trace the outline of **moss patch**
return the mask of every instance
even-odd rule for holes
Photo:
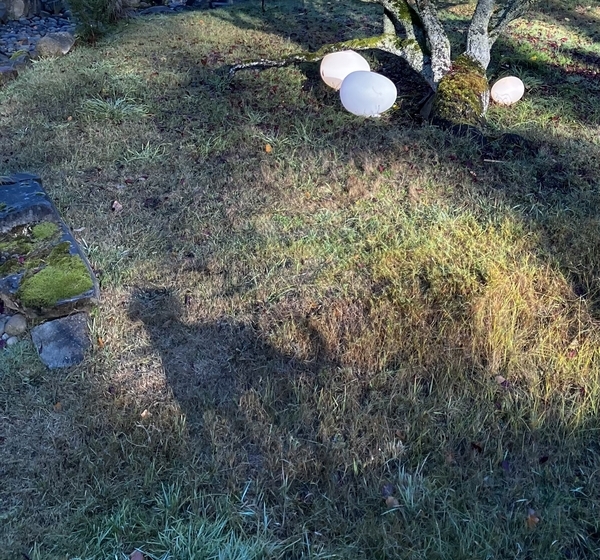
[[[475,126],[481,125],[487,106],[486,100],[489,95],[489,85],[483,68],[477,62],[466,56],[462,55],[455,60],[449,73],[443,77],[439,84],[433,108],[434,120],[455,124],[465,124]]]
[[[46,266],[24,279],[18,291],[18,295],[24,307],[50,307],[62,300],[74,297],[84,293],[91,289],[93,285],[88,269],[82,259],[77,255],[69,254],[69,243],[65,242],[56,246],[51,252],[46,261]]]
[[[41,241],[48,240],[54,237],[58,234],[60,230],[58,225],[53,222],[46,221],[40,223],[36,225],[32,228],[32,235],[35,240]]]
[[[24,267],[16,258],[12,258],[5,261],[0,267],[0,277],[7,276],[18,272]]]

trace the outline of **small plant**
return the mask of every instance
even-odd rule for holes
[[[108,26],[114,23],[123,17],[125,13],[122,0],[68,0],[69,7],[77,24],[77,33],[84,41],[93,43],[106,32]]]
[[[149,141],[138,150],[127,149],[127,155],[122,158],[125,163],[130,163],[136,161],[145,161],[147,162],[152,161],[162,156],[165,152],[165,148],[163,145],[155,146],[151,146]]]

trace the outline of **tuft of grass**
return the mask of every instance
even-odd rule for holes
[[[107,120],[117,123],[121,123],[128,120],[149,117],[148,109],[143,105],[137,104],[127,97],[121,98],[106,99],[98,98],[87,99],[83,101],[80,112],[83,118],[98,121]]]

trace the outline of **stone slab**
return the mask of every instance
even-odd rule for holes
[[[91,346],[87,322],[88,317],[86,313],[78,313],[76,314],[46,322],[32,329],[31,334],[32,340],[38,352],[41,361],[50,369],[62,368],[76,365],[84,359],[85,353]]]
[[[0,240],[9,238],[15,232],[29,231],[37,224],[44,222],[54,223],[59,228],[56,237],[42,248],[41,253],[35,255],[40,263],[39,268],[43,270],[45,259],[50,254],[53,247],[68,245],[68,255],[77,256],[82,260],[89,275],[92,287],[86,291],[59,301],[49,306],[27,306],[20,301],[19,289],[25,279],[32,276],[37,269],[31,266],[31,259],[18,247],[4,250],[0,245],[0,269],[10,260],[10,267],[5,267],[5,271],[0,274],[0,297],[8,307],[29,317],[42,320],[64,316],[74,312],[86,309],[96,304],[99,299],[99,286],[95,275],[85,255],[72,235],[69,228],[62,220],[53,203],[44,189],[39,177],[28,174],[15,174],[8,177],[0,177]]]

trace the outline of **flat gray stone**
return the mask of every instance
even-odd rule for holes
[[[47,322],[32,329],[31,336],[42,362],[50,369],[68,367],[80,363],[84,358],[85,351],[90,347],[89,333],[87,323],[87,313],[78,313],[69,316]]]

